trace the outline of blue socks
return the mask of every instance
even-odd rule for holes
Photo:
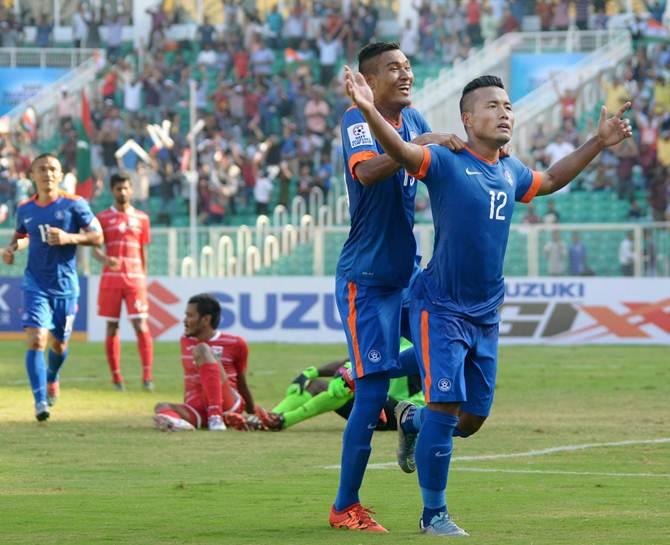
[[[334,506],[337,511],[341,511],[360,501],[358,493],[361,486],[367,464],[371,451],[371,439],[382,409],[386,400],[390,380],[386,374],[372,374],[355,380],[356,388],[353,408],[346,425],[343,435],[343,441],[339,488]]]
[[[27,350],[25,359],[26,369],[33,394],[36,403],[46,402],[47,398],[46,391],[46,368],[45,364],[44,351],[32,350]]]
[[[418,407],[412,406],[407,409],[407,412],[400,424],[404,432],[418,434],[424,421],[427,409],[424,407]]]
[[[441,512],[446,511],[446,490],[449,465],[453,447],[452,435],[458,422],[458,417],[450,414],[434,411],[427,408],[423,410],[426,414],[416,445],[416,463],[424,507],[424,511],[422,517],[424,526],[428,526],[433,517]]]
[[[50,349],[48,356],[48,367],[46,377],[47,383],[53,383],[58,381],[58,377],[60,369],[67,357],[69,349],[66,349],[63,354],[58,354]]]

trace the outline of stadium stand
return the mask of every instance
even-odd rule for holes
[[[507,32],[524,29],[605,28],[609,17],[617,17],[615,2],[537,2],[531,14],[525,2],[467,2],[442,5],[426,1],[414,4],[415,13],[400,25],[402,33],[383,36],[381,14],[388,14],[388,5],[363,5],[346,13],[339,2],[306,3],[284,13],[263,3],[260,9],[244,10],[235,3],[206,2],[203,22],[190,26],[194,39],[184,39],[177,29],[196,17],[187,2],[171,1],[152,9],[148,45],[142,51],[122,39],[122,25],[130,22],[129,2],[126,11],[77,10],[77,2],[64,2],[61,17],[72,24],[73,46],[105,47],[106,59],[83,97],[63,92],[51,113],[52,127],[22,117],[22,128],[0,141],[0,220],[9,228],[15,204],[30,194],[31,186],[26,174],[30,159],[37,151],[58,150],[66,168],[77,179],[76,191],[88,198],[96,212],[112,204],[106,181],[110,173],[121,167],[131,172],[138,206],[150,213],[155,234],[149,265],[154,274],[177,274],[180,258],[190,254],[188,234],[188,183],[184,173],[188,164],[189,80],[196,81],[196,108],[205,125],[197,140],[198,224],[209,228],[199,234],[202,244],[216,249],[221,234],[236,236],[233,228],[243,225],[255,226],[259,214],[271,215],[277,204],[291,209],[295,198],[320,193],[333,214],[342,196],[338,119],[349,104],[336,75],[362,44],[377,38],[398,38],[414,62],[417,89],[447,65],[462,63],[480,47]],[[670,150],[670,45],[667,38],[651,39],[633,25],[635,53],[613,79],[603,77],[601,95],[610,110],[624,98],[632,98],[636,142],[605,155],[566,192],[554,198],[561,224],[664,221],[668,219]],[[259,274],[332,274],[346,230],[301,238],[293,255],[282,255],[275,263],[260,267]],[[575,118],[569,114],[571,97],[558,93],[557,99],[567,111],[560,134],[536,134],[526,160],[541,168],[587,138],[598,116],[598,107]],[[54,46],[53,24],[35,12],[1,8],[4,46]],[[627,228],[602,232],[581,229],[596,274],[619,274],[615,251]],[[543,259],[535,272],[527,236],[522,225],[511,234],[506,274],[517,275],[546,272]],[[150,155],[147,163],[133,150],[119,160],[113,153],[130,138]],[[161,125],[166,119],[172,123],[166,138],[146,130],[147,124]],[[670,247],[663,230],[653,231],[667,257]],[[546,213],[546,201],[538,200],[534,212],[542,219]],[[527,211],[519,207],[514,223],[522,224]],[[419,223],[430,223],[429,210],[416,216]],[[273,221],[273,235],[281,239],[283,226]],[[549,231],[542,231],[536,244],[542,249]],[[315,221],[320,208],[307,206]],[[175,236],[162,227],[178,228]],[[300,218],[291,217],[297,229]],[[597,262],[595,255],[609,255]]]

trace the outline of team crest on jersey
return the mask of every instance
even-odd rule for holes
[[[417,134],[414,130],[410,129],[409,133],[410,139],[410,140],[414,140],[418,135]]]
[[[55,218],[59,220],[61,220],[64,218],[64,214],[63,211],[59,210],[58,209],[55,213]]]
[[[137,218],[131,217],[128,221],[128,226],[132,228],[137,227],[139,227],[139,221]]]
[[[380,361],[381,359],[381,353],[377,350],[374,349],[370,350],[368,354],[368,358],[372,363],[376,363]]]
[[[452,381],[447,378],[441,378],[438,382],[438,389],[442,392],[448,392],[451,390],[452,386]]]
[[[212,352],[215,356],[220,357],[223,353],[223,347],[219,346],[215,346],[211,347]]]
[[[505,169],[504,174],[504,176],[509,185],[512,186],[514,185],[514,181],[511,173],[509,170]]]
[[[118,230],[122,233],[126,231],[127,227],[125,223],[126,222],[121,222],[118,227]]]
[[[354,148],[364,146],[369,146],[373,145],[373,139],[369,127],[367,123],[358,123],[347,128],[347,131],[351,148]]]

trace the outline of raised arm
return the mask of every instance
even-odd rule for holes
[[[400,136],[375,107],[372,91],[361,73],[354,74],[349,67],[345,67],[345,87],[348,95],[358,107],[368,123],[377,140],[383,147],[387,155],[410,173],[419,171],[424,155],[424,148],[418,144],[404,142]]]
[[[544,195],[553,193],[564,187],[576,176],[604,149],[617,144],[632,135],[632,131],[629,120],[622,117],[631,106],[631,102],[627,102],[614,116],[607,118],[607,110],[605,106],[602,107],[597,133],[576,150],[552,165],[543,173],[540,187],[537,194]]]
[[[383,154],[361,162],[355,166],[355,174],[359,181],[365,186],[369,186],[387,178],[399,170],[402,166],[388,155]],[[420,135],[413,139],[412,143],[419,145],[434,144],[445,146],[454,151],[460,151],[465,148],[465,144],[457,135],[449,133],[445,134],[432,132]]]

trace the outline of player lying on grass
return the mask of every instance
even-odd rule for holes
[[[76,250],[78,245],[100,246],[103,241],[103,233],[87,202],[79,196],[65,193],[58,188],[63,176],[61,163],[55,155],[46,152],[33,160],[30,174],[36,188],[34,196],[18,204],[16,214],[16,230],[9,244],[2,252],[3,261],[8,265],[14,264],[15,252],[28,249],[28,257],[22,285],[24,310],[22,319],[27,341],[25,364],[35,404],[35,415],[38,421],[44,421],[50,417],[49,406],[54,404],[59,395],[59,372],[68,355],[69,338],[71,334],[78,306],[79,285],[76,267]],[[48,345],[48,363],[44,353]]]
[[[276,424],[269,426],[274,430],[286,429],[306,420],[331,411],[335,412],[347,420],[352,410],[355,386],[351,373],[351,363],[347,360],[341,360],[318,367],[307,367],[289,386],[284,399],[272,409],[271,415],[277,415]],[[424,402],[415,352],[410,342],[402,339],[400,346],[400,361],[403,368],[408,368],[408,375],[391,379],[387,400],[380,415],[377,430],[396,430],[396,421],[394,411],[399,402],[410,400],[416,406],[424,406]],[[333,378],[329,382],[319,378]]]
[[[205,427],[212,431],[223,431],[228,426],[240,429],[251,427],[259,428],[273,421],[262,408],[256,406],[246,380],[248,346],[244,338],[224,333],[216,329],[220,319],[221,309],[218,300],[209,294],[199,294],[190,298],[185,311],[184,334],[181,339],[181,356],[184,373],[184,403],[178,404],[166,402],[158,403],[155,407],[154,421],[157,428],[164,431],[187,431]]]

